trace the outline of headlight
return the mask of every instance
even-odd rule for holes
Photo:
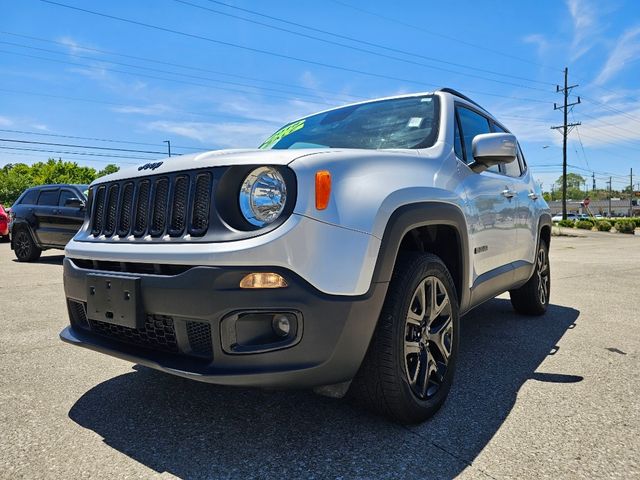
[[[281,214],[285,206],[287,193],[284,179],[280,173],[275,169],[271,167],[259,167],[251,172],[245,179],[242,184],[239,197],[240,208],[243,215],[246,220],[253,225],[261,227],[269,224],[275,221]]]

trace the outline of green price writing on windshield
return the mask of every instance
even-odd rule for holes
[[[303,128],[306,120],[303,119],[287,125],[276,132],[272,135],[259,146],[259,149],[268,149],[283,138],[289,135],[294,132],[299,130]]]

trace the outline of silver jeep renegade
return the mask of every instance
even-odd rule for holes
[[[459,317],[481,303],[509,290],[514,310],[526,315],[544,315],[549,302],[550,284],[549,252],[551,216],[514,135],[481,106],[452,89],[367,101],[321,112],[290,123],[265,140],[258,149],[216,151],[177,157],[139,166],[99,179],[90,186],[85,223],[65,249],[64,284],[71,324],[60,333],[64,341],[187,378],[224,385],[309,388],[334,396],[350,395],[372,409],[403,423],[420,422],[434,414],[444,401],[452,383],[460,336]]]

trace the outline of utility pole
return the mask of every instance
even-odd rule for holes
[[[568,85],[568,68],[565,66],[564,73],[564,89],[557,85],[557,93],[563,92],[564,98],[563,105],[559,106],[554,102],[554,110],[563,110],[563,125],[550,127],[551,129],[560,130],[563,136],[563,174],[562,197],[562,214],[563,220],[567,218],[566,200],[567,186],[567,138],[571,128],[582,124],[580,123],[582,122],[568,123],[568,113],[573,106],[581,103],[580,97],[578,97],[576,102],[570,103],[568,101],[570,91],[574,88],[578,86],[578,84]]]
[[[596,189],[596,185],[595,172],[592,172],[592,186],[593,194],[595,197]]]
[[[556,185],[552,184],[551,191],[551,200],[554,201],[555,197],[554,199],[555,191],[555,186]]]
[[[170,140],[166,140],[164,141],[163,142],[163,143],[167,143],[168,147],[168,156],[171,157],[171,149]]]
[[[611,193],[612,177],[610,177],[608,182],[608,217],[611,218]]]
[[[631,167],[630,172],[630,187],[629,208],[629,217],[633,217],[633,202],[632,204],[634,194],[633,189],[633,170]]]

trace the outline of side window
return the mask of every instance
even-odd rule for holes
[[[489,121],[486,117],[464,107],[460,106],[456,108],[459,117],[465,155],[465,161],[468,165],[473,162],[472,151],[472,143],[475,136],[480,134],[491,133]],[[488,169],[488,170],[499,174],[499,169],[497,165]]]
[[[38,198],[38,205],[49,206],[56,206],[58,203],[58,190],[42,190]]]
[[[455,115],[454,122],[454,150],[457,157],[461,160],[465,161],[464,152],[463,150],[461,136],[458,124],[458,117],[459,116]]]
[[[522,172],[526,172],[527,168],[527,166],[525,158],[521,148],[519,144],[518,145],[518,155]]]
[[[38,191],[36,190],[32,190],[28,192],[27,192],[22,200],[21,200],[20,204],[29,205],[34,205],[37,203]]]
[[[522,171],[521,170],[519,158],[516,158],[513,162],[502,165],[502,172],[508,176],[517,178],[521,176]],[[510,133],[498,125],[494,123],[492,123],[493,128],[494,132],[505,133]]]
[[[69,190],[64,189],[60,191],[59,201],[58,202],[58,206],[64,207],[65,205],[66,200],[70,198],[76,198],[79,196],[73,192]]]

